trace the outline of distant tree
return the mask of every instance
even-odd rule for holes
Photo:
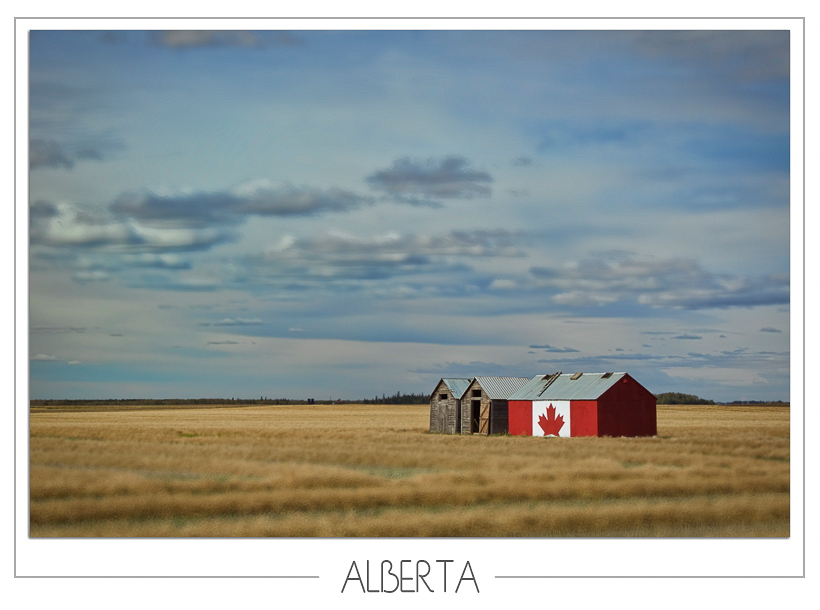
[[[679,404],[709,405],[713,405],[715,404],[713,400],[699,398],[698,396],[694,395],[676,392],[668,392],[666,393],[656,394],[657,404],[666,404],[670,405]]]

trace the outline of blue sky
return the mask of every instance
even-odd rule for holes
[[[32,31],[30,39],[30,398],[229,397],[358,398],[432,390],[439,377],[626,370],[653,392],[681,391],[719,400],[790,398],[790,234],[789,31],[447,31]]]

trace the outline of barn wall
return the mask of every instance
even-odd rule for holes
[[[571,403],[571,422],[570,435],[573,437],[594,436],[598,436],[598,406],[597,401],[587,401],[573,400]]]
[[[564,435],[575,436],[597,436],[598,431],[597,412],[597,401],[570,401],[570,407],[571,417],[567,418],[570,424],[569,429]],[[535,428],[534,422],[538,418],[533,416],[533,401],[509,401],[509,433],[513,435],[532,436],[532,435],[541,436],[544,432],[539,428]],[[564,401],[537,401],[540,408],[546,405]]]
[[[602,436],[653,436],[657,434],[656,401],[654,396],[629,376],[626,376],[604,393],[598,400],[598,433]]]
[[[533,432],[532,427],[532,401],[508,401],[509,434],[515,435],[532,436]]]

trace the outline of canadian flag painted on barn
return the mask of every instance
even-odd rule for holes
[[[652,436],[657,434],[655,397],[626,373],[585,373],[565,374],[536,376],[509,398],[509,433],[515,435],[554,437],[604,436]]]
[[[571,428],[570,424],[571,418],[571,405],[570,401],[559,401],[533,401],[532,408],[533,425],[532,423],[533,436],[558,436],[569,437]]]

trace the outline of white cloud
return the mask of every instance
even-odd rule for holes
[[[59,203],[54,206],[54,213],[32,218],[31,245],[59,248],[69,247],[107,250],[124,253],[184,250],[203,250],[234,238],[233,234],[223,229],[204,228],[200,229],[168,228],[147,227],[131,221],[120,221],[97,209],[66,203]]]

